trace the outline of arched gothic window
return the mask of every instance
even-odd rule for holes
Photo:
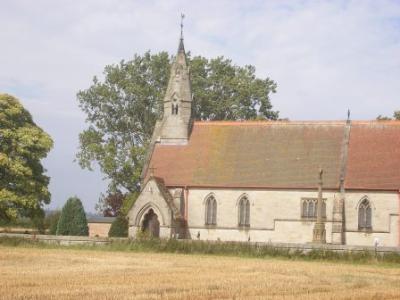
[[[316,201],[314,200],[310,200],[312,201],[308,201],[308,217],[312,218],[316,217]]]
[[[303,200],[302,203],[302,216],[303,218],[308,216],[308,201]]]
[[[302,198],[301,213],[301,217],[304,218],[309,218],[313,219],[317,217],[317,199],[315,198],[304,198],[303,200]],[[326,219],[326,199],[323,199],[322,204],[322,217]]]
[[[372,229],[372,212],[370,203],[368,199],[364,199],[360,204],[358,210],[358,228],[361,230],[368,230]]]
[[[217,206],[217,202],[214,196],[213,197],[212,195],[208,197],[206,201],[206,208],[205,213],[206,211],[205,220],[206,225],[216,225]]]
[[[241,198],[239,202],[239,226],[250,226],[250,203],[247,197],[245,196]]]

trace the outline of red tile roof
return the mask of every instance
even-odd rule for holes
[[[252,122],[195,122],[188,146],[156,145],[151,161],[150,166],[155,168],[155,174],[164,179],[167,186],[203,186],[226,187],[268,187],[279,188],[288,187],[293,188],[316,187],[319,167],[323,167],[325,171],[325,183],[327,187],[338,188],[340,152],[344,129],[344,123],[302,123]]]
[[[355,122],[351,127],[346,178],[345,187],[351,189],[367,189],[390,190],[400,190],[400,122],[396,121],[388,122],[378,122]]]
[[[156,144],[149,166],[153,168],[156,176],[163,178],[167,186],[217,187],[240,188],[278,188],[299,189],[316,188],[319,168],[324,168],[324,188],[339,189],[344,139],[346,122],[337,121],[327,122],[265,122],[247,121],[245,122],[195,122],[188,145],[180,146]],[[399,190],[400,184],[400,122],[353,122],[351,127],[346,180],[345,187],[351,189],[380,189]]]

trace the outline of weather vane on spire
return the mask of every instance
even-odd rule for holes
[[[180,23],[181,31],[181,39],[183,39],[183,20],[185,16],[182,12],[181,15],[181,25]]]

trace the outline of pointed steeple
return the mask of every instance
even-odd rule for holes
[[[170,76],[164,100],[164,106],[163,117],[161,127],[160,142],[163,144],[186,144],[188,140],[191,117],[192,94],[191,89],[190,74],[186,59],[183,38],[183,25],[181,21],[181,34],[177,54],[171,68]],[[182,21],[184,16],[182,15]]]
[[[181,29],[180,36],[180,40],[178,49],[178,53],[181,52],[185,52],[183,38],[183,20],[185,16],[182,12],[181,17],[181,23],[180,25]]]
[[[181,38],[179,43],[178,52],[179,54],[179,52],[183,52],[183,53],[185,52],[183,38]]]

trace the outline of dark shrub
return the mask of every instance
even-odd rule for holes
[[[88,236],[88,226],[86,217],[84,209],[80,199],[76,197],[72,197],[68,199],[61,212],[61,215],[58,222],[56,234],[59,235],[87,236]]]
[[[45,226],[48,230],[48,233],[51,235],[56,235],[58,222],[60,218],[61,214],[61,211],[52,211],[45,219]]]
[[[45,213],[42,209],[38,209],[31,217],[31,221],[32,225],[33,228],[37,229],[40,234],[44,234],[45,232]]]
[[[128,235],[128,223],[127,219],[123,216],[118,216],[113,222],[110,228],[108,235],[110,237],[127,237]]]

